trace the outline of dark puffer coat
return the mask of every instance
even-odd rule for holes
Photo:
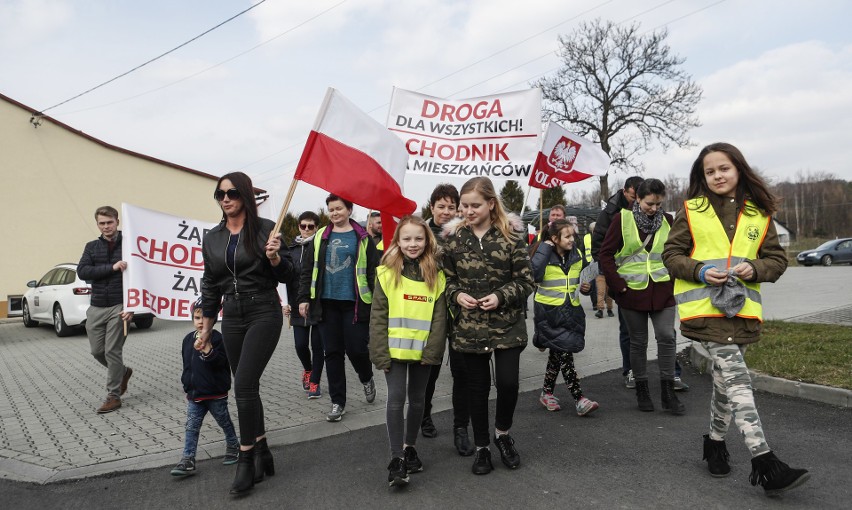
[[[540,348],[550,348],[558,351],[575,353],[580,352],[584,349],[585,341],[585,315],[582,306],[572,306],[570,299],[560,306],[552,306],[534,302],[534,316],[535,332],[533,338],[533,346]],[[537,250],[532,259],[533,278],[537,284],[543,281],[547,265],[555,265],[560,267],[566,275],[570,266],[578,261],[583,260],[583,268],[588,264],[583,259],[581,253],[576,246],[566,257],[560,257],[554,247],[546,243],[540,243]]]

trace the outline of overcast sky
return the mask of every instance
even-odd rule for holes
[[[663,152],[657,148],[643,156],[646,177],[685,176],[700,146],[726,140],[740,147],[750,162],[775,181],[794,178],[797,172],[828,172],[850,180],[852,117],[852,3],[841,0],[782,1],[764,0],[591,0],[586,2],[545,0],[316,0],[309,2],[269,0],[257,8],[158,61],[89,94],[46,112],[61,121],[112,144],[216,175],[244,169],[259,187],[269,189],[280,206],[327,87],[333,86],[383,124],[393,85],[441,97],[462,98],[528,88],[530,82],[557,69],[557,36],[597,17],[618,22],[640,22],[643,29],[667,28],[672,52],[686,58],[685,68],[705,90],[697,112],[703,125],[690,134],[697,147]],[[41,111],[130,69],[190,39],[251,5],[253,1],[175,0],[118,1],[0,0],[0,93]],[[422,205],[427,199],[436,178],[408,175],[405,194]],[[325,194],[301,182],[292,210],[317,209]],[[626,175],[615,173],[609,181],[622,181]],[[449,181],[460,187],[464,178]]]

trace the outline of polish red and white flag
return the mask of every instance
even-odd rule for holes
[[[582,181],[593,176],[600,176],[606,174],[611,161],[609,157],[597,144],[570,132],[555,122],[549,122],[541,147],[530,175],[529,185],[541,189],[546,189],[569,183]]]
[[[403,195],[403,185],[408,159],[408,154],[401,139],[357,107],[334,88],[329,88],[296,170],[295,179],[307,182],[366,208],[399,217],[413,213],[417,208],[416,203]]]

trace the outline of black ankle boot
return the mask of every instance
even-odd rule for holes
[[[710,474],[714,477],[727,477],[730,473],[730,467],[728,462],[729,458],[729,454],[724,440],[721,441],[711,440],[708,434],[704,435],[703,460],[707,461]]]
[[[472,471],[474,474],[481,475],[488,474],[494,469],[492,464],[490,451],[488,447],[476,449],[474,463],[472,467]]]
[[[638,407],[640,411],[647,412],[654,412],[654,406],[649,393],[648,381],[642,381],[636,380],[636,392]]]
[[[454,444],[460,456],[468,456],[473,455],[475,448],[470,442],[466,427],[456,427],[454,430]]]
[[[230,490],[230,494],[242,494],[252,489],[254,485],[255,457],[255,453],[256,447],[249,450],[240,450],[237,465],[236,474]]]
[[[771,451],[764,454],[752,458],[752,471],[750,475],[749,480],[752,485],[762,485],[766,495],[773,496],[800,486],[808,480],[810,476],[807,470],[791,468],[779,459]]]
[[[431,415],[425,415],[422,420],[421,425],[421,433],[424,438],[433,438],[437,437],[438,433],[437,429],[433,422]]]
[[[263,481],[264,475],[271,476],[275,474],[273,457],[267,443],[266,437],[255,443],[254,474],[254,483],[259,483]]]
[[[662,408],[669,411],[672,415],[683,415],[685,412],[685,407],[679,400],[675,393],[673,380],[661,380],[661,392]]]

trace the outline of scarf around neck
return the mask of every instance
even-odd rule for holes
[[[633,215],[639,230],[648,234],[653,234],[661,227],[663,219],[663,213],[662,209],[658,209],[654,215],[655,216],[649,216],[642,211],[638,199],[633,203]]]

